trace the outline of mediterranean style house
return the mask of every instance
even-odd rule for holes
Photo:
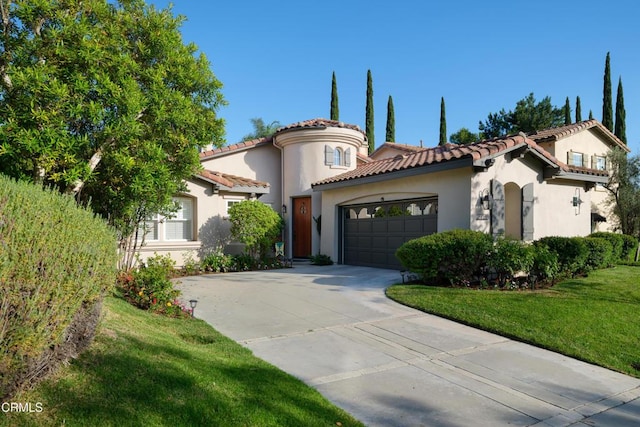
[[[627,146],[596,120],[540,131],[532,135],[519,134],[465,145],[449,144],[428,148],[386,142],[369,156],[365,133],[357,126],[325,119],[315,119],[281,127],[271,136],[200,153],[202,171],[187,182],[188,193],[175,196],[181,208],[174,218],[152,218],[141,254],[143,259],[154,253],[169,254],[181,265],[186,256],[201,256],[211,251],[242,252],[242,247],[231,239],[227,212],[230,206],[243,200],[257,199],[282,214],[285,221],[283,237],[286,257],[305,257],[319,253],[326,254],[339,263],[390,268],[402,268],[393,253],[406,240],[455,228],[470,229],[527,241],[547,236],[584,236],[595,230],[606,230],[612,222],[605,203],[606,193],[602,186],[608,179],[606,154],[615,146],[627,151]]]

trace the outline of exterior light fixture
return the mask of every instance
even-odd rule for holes
[[[284,203],[282,206],[282,214],[286,214],[287,212],[287,207]]]
[[[486,189],[481,192],[480,197],[480,201],[484,210],[489,210],[492,208],[493,200],[491,194],[490,194],[488,189]]]
[[[194,311],[196,306],[198,302],[197,300],[191,299],[193,300],[189,300],[189,302],[191,309],[191,316],[194,317]]]
[[[572,199],[572,206],[574,207],[576,215],[580,214],[580,209],[581,205],[583,202],[580,197],[580,189],[576,187],[574,195]]]

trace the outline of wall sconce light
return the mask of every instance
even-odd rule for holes
[[[575,209],[575,213],[577,216],[580,212],[580,208],[583,202],[580,197],[580,189],[576,187],[574,195],[572,199],[572,205]]]
[[[491,194],[490,194],[488,189],[482,190],[480,195],[480,199],[482,206],[484,210],[489,210],[492,208],[493,200]]]
[[[282,214],[286,214],[287,212],[287,207],[284,203],[282,206]]]
[[[191,309],[191,316],[194,317],[194,311],[196,306],[198,302],[197,300],[191,299],[193,300],[189,300],[189,302]]]

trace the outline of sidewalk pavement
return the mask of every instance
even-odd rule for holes
[[[315,387],[327,398],[370,426],[502,426],[640,426],[640,380],[551,352],[414,310],[387,299],[384,294],[385,287],[402,280],[398,271],[339,265],[320,267],[295,263],[293,269],[196,276],[181,279],[184,300],[198,299],[195,316],[206,321],[219,331],[252,350],[254,354]]]

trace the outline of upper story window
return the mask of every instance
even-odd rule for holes
[[[346,151],[339,147],[334,148],[328,145],[325,145],[325,165],[331,166],[335,166],[350,167],[351,163],[351,148],[347,148]]]
[[[587,156],[583,153],[571,151],[569,152],[568,153],[568,164],[571,166],[587,167]]]
[[[594,155],[593,157],[592,155],[592,166],[590,166],[594,169],[601,170],[606,170],[606,158],[607,157],[603,156]]]

